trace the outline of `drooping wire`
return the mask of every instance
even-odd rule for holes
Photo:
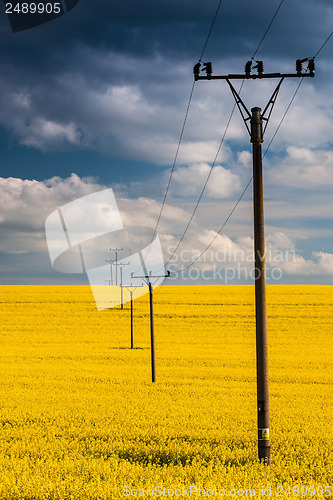
[[[174,272],[183,272],[193,266],[197,262],[199,261],[202,256],[212,245],[218,236],[222,231],[228,222],[241,201],[250,185],[253,179],[252,175],[238,199],[227,217],[224,222],[211,241],[205,248],[198,257],[187,266],[180,270]],[[304,76],[300,81],[280,121],[265,151],[263,155],[263,159],[265,157],[280,128],[286,116],[289,111],[292,104],[304,80]],[[315,59],[332,36],[333,32],[332,32],[325,41],[315,55],[314,57]]]
[[[271,139],[263,155],[263,159],[264,158],[270,147],[282,124],[298,92],[300,87],[304,80],[304,76],[300,81],[295,91],[283,116],[282,117],[280,122]],[[314,60],[322,50],[332,36],[333,34],[333,30],[330,35],[329,35],[316,53],[313,57]]]
[[[322,50],[332,36],[333,34],[333,30],[330,35],[327,38],[320,48],[316,53],[314,57],[315,59],[317,56]]]
[[[191,90],[181,131],[174,159],[170,173],[167,185],[158,217],[157,220],[153,235],[152,240],[153,241],[156,235],[157,231],[166,202],[167,196],[169,192],[171,183],[178,157],[182,141],[187,120],[193,95],[195,84],[196,83],[194,80]],[[209,40],[216,20],[223,0],[219,0],[219,3],[212,22],[205,42],[199,60],[201,60],[204,54]]]
[[[274,14],[267,28],[258,45],[252,57],[253,60],[254,58],[262,44],[277,15],[284,1],[285,0],[281,0],[281,1]]]
[[[202,198],[213,170],[217,161],[218,156],[221,150],[235,110],[236,104],[234,104],[225,129],[215,157],[209,171],[202,190],[188,222],[183,233],[176,246],[173,252],[165,264],[168,264],[178,249],[180,245],[184,239],[189,227],[191,224]],[[284,1],[285,0],[281,0],[281,1],[274,14],[253,55],[252,58],[253,60],[267,35]],[[241,93],[245,80],[244,78],[241,85],[239,90],[239,94]],[[215,22],[215,16],[213,23]],[[217,16],[218,9],[216,14]]]
[[[288,105],[271,139],[263,155],[263,159],[265,157],[268,151],[284,120],[298,92],[300,87],[304,80],[304,76],[300,81]]]
[[[182,242],[192,221],[200,203],[214,168],[216,163],[223,144],[232,118],[235,110],[236,104],[235,102],[232,110],[230,115],[225,129],[217,151],[215,157],[211,166],[203,187],[190,218],[180,239],[179,240],[172,254],[164,265],[167,265],[174,255]]]
[[[155,239],[156,234],[165,205],[167,196],[169,191],[171,182],[175,168],[179,153],[186,124],[193,95],[195,84],[195,80],[192,85],[191,91],[186,110],[184,121],[183,123],[179,140],[177,147],[175,156],[170,173],[168,181],[167,186],[162,203],[154,231],[152,241]]]
[[[198,262],[204,253],[209,249],[220,234],[228,222],[238,206],[245,194],[251,183],[253,179],[253,176],[251,176],[243,191],[230,212],[222,225],[216,233],[214,237],[197,258],[177,273],[183,272],[193,266],[197,262]],[[275,131],[263,155],[263,159],[264,158],[269,149],[279,130],[291,106],[302,83],[305,78],[302,78],[297,87]]]
[[[206,247],[199,256],[186,267],[180,271],[177,272],[182,272],[188,269],[198,261],[202,256],[210,247],[214,242],[218,236],[222,231],[226,225],[236,209],[241,201],[251,183],[253,178],[253,175],[248,182],[246,186],[233,207],[228,216],[209,244]]]
[[[222,0],[220,0],[216,11],[210,28],[207,38],[203,47],[203,49],[199,59],[199,61],[201,61],[205,52],[206,48],[212,32],[213,28],[219,12],[222,2]]]

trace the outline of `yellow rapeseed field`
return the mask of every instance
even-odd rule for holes
[[[64,500],[189,497],[194,498],[250,497],[327,498],[333,495],[333,423],[332,386],[333,286],[287,286],[268,286],[268,308],[272,465],[268,467],[257,462],[256,384],[254,294],[254,286],[162,286],[154,294],[156,357],[156,384],[151,383],[149,316],[148,295],[134,301],[134,350],[130,349],[130,305],[98,312],[89,286],[1,286],[1,361],[0,365],[1,407],[0,500],[60,499]]]

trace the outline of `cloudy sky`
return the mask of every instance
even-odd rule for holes
[[[173,163],[193,82],[192,67],[200,58],[219,0],[150,0],[98,1],[80,0],[76,7],[62,17],[31,29],[13,34],[2,4],[1,9],[0,95],[1,159],[0,197],[1,213],[0,267],[2,284],[31,283],[85,283],[86,277],[59,273],[52,269],[47,248],[44,225],[49,214],[66,203],[112,186],[124,224],[155,227]],[[279,130],[264,157],[265,206],[268,276],[271,283],[333,283],[333,256],[332,233],[333,203],[333,36],[316,56],[316,78],[305,78]],[[229,88],[224,81],[201,81],[196,83],[172,180],[158,229],[166,260],[172,270],[188,266],[210,243],[229,214],[251,177],[251,146],[247,132],[237,110],[233,116],[203,197],[186,235],[176,253],[172,255],[191,215],[216,155],[234,104]],[[264,64],[266,72],[295,72],[295,59],[315,56],[333,29],[333,6],[331,0],[285,0],[256,55]],[[213,63],[214,74],[243,73],[245,61],[251,59],[281,0],[223,1],[203,58]],[[251,183],[242,200],[224,229],[201,260],[172,282],[228,282],[251,279],[253,238],[252,219],[252,187]],[[284,80],[262,147],[265,152],[299,83],[299,78]],[[278,81],[272,80],[246,81],[241,93],[247,107],[265,107]]]

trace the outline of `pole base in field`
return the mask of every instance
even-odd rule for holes
[[[271,453],[270,446],[261,446],[259,443],[258,450],[258,455],[260,462],[265,464],[266,465],[271,465]]]

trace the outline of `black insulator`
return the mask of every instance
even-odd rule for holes
[[[201,64],[199,61],[193,68],[193,73],[195,76],[199,76]]]
[[[252,62],[251,60],[249,61],[245,64],[245,73],[246,75],[250,75],[251,72]]]
[[[208,63],[204,63],[204,69],[206,72],[209,77],[212,73],[212,63],[210,62],[206,62]]]
[[[302,61],[298,59],[296,61],[296,72],[298,73],[302,73]]]
[[[262,74],[264,70],[263,62],[262,61],[258,61],[257,64],[258,74]]]
[[[309,73],[313,73],[315,69],[315,64],[314,59],[310,59],[308,63],[308,70],[311,72]]]

